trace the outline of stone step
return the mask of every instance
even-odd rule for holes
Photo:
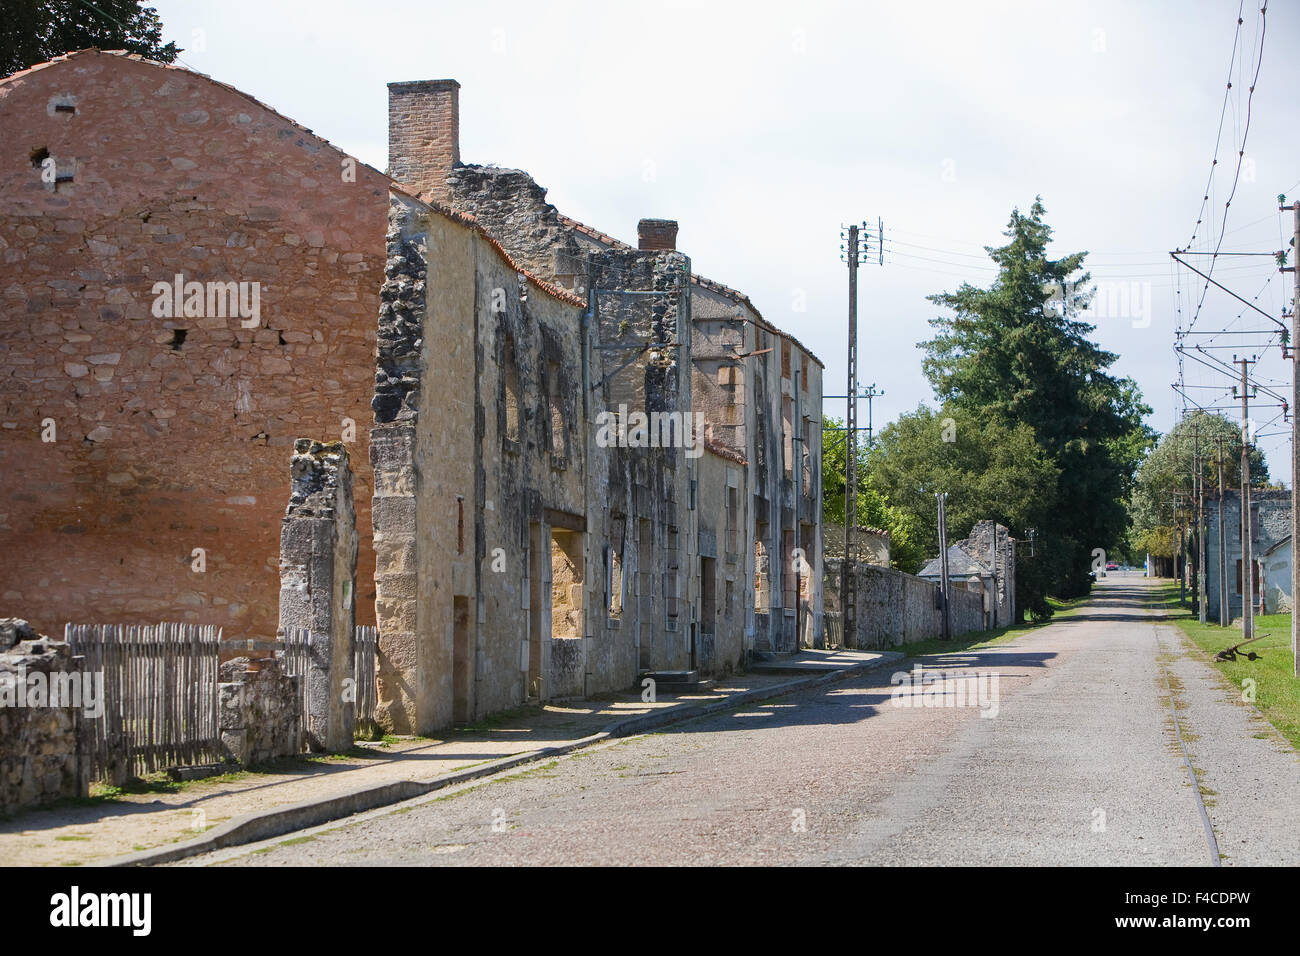
[[[675,670],[673,671],[651,671],[641,672],[638,679],[638,683],[648,677],[654,680],[657,691],[685,691],[710,688],[715,682],[711,679],[701,680],[697,670]]]

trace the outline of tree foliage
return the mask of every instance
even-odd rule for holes
[[[928,556],[920,536],[919,522],[912,514],[891,504],[871,476],[867,449],[861,442],[857,447],[857,526],[880,528],[890,533],[891,567],[910,573],[918,571]],[[847,443],[842,421],[828,416],[823,421],[823,454],[822,465],[823,487],[823,517],[825,526],[843,530],[845,502],[845,462],[847,454]]]
[[[1092,297],[1082,251],[1054,259],[1046,253],[1052,234],[1041,202],[1036,199],[1028,215],[1013,210],[1003,246],[985,248],[1000,272],[988,289],[964,283],[955,291],[932,295],[929,300],[951,313],[931,320],[936,335],[919,346],[926,352],[922,367],[942,406],[939,412],[923,406],[885,429],[871,459],[872,480],[890,504],[916,517],[931,555],[937,551],[934,492],[947,490],[950,539],[960,538],[975,521],[989,517],[1007,525],[1019,539],[1017,574],[1019,606],[1047,614],[1046,593],[1072,597],[1088,590],[1093,548],[1114,548],[1124,541],[1128,527],[1127,503],[1136,470],[1155,436],[1141,421],[1148,412],[1135,382],[1108,373],[1117,356],[1098,347],[1089,337],[1096,329],[1078,317]],[[1027,538],[1030,528],[1036,530],[1032,558]],[[956,427],[944,441],[944,420]]]
[[[1060,596],[1075,596],[1088,590],[1092,549],[1116,547],[1125,537],[1128,521],[1126,505],[1135,470],[1154,435],[1141,421],[1151,410],[1143,404],[1136,383],[1108,374],[1117,357],[1088,339],[1095,327],[1077,318],[1093,296],[1088,273],[1079,274],[1086,254],[1079,251],[1054,260],[1046,252],[1052,236],[1041,201],[1036,199],[1028,215],[1013,211],[1006,233],[1008,244],[986,250],[999,268],[998,277],[987,290],[964,284],[955,292],[930,297],[954,314],[930,320],[938,334],[920,346],[927,352],[923,368],[940,399],[985,423],[1024,424],[1032,430],[1036,444],[1058,469],[1054,506],[1037,527],[1044,551],[1059,563],[1044,583]]]
[[[928,557],[938,553],[937,494],[946,491],[949,541],[960,540],[980,519],[994,519],[1011,528],[1029,527],[1046,516],[1039,504],[1052,499],[1059,475],[1056,467],[1036,443],[1028,425],[982,421],[964,409],[949,405],[938,411],[921,404],[914,412],[904,414],[884,429],[869,457],[872,481],[890,504],[915,518],[920,541]]]
[[[1201,477],[1208,494],[1218,488],[1220,442],[1223,450],[1223,484],[1227,490],[1240,489],[1241,434],[1240,426],[1219,415],[1198,410],[1191,413],[1160,439],[1138,468],[1129,508],[1132,522],[1129,538],[1130,550],[1135,557],[1145,554],[1172,557],[1178,549],[1175,508],[1176,499],[1185,516],[1193,495],[1193,460],[1199,443]],[[1250,454],[1251,486],[1258,488],[1269,488],[1269,474],[1265,458],[1258,449],[1252,448]]]
[[[4,16],[0,20],[0,76],[6,76],[72,51],[93,47],[108,50],[123,50],[164,62],[173,62],[181,51],[174,42],[162,43],[162,24],[154,8],[142,6],[139,0],[96,0],[91,4],[75,0],[4,0]]]

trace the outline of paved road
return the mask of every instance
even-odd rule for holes
[[[709,864],[1151,864],[1300,863],[1300,761],[1294,751],[1187,645],[1175,627],[1161,625],[1146,606],[1144,578],[1112,574],[1084,611],[990,648],[923,659],[923,667],[965,677],[966,683],[922,684],[907,699],[914,704],[966,696],[969,706],[895,706],[889,670],[620,742],[444,796],[286,839],[189,861],[238,865]]]

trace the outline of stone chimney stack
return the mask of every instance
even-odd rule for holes
[[[458,82],[453,79],[389,83],[389,175],[400,183],[445,202],[449,194],[445,181],[452,168],[460,163],[459,132]]]
[[[676,241],[678,229],[678,223],[672,220],[656,219],[643,219],[638,222],[638,248],[642,250],[665,251],[674,251],[676,247]]]

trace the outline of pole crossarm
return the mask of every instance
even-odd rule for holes
[[[1286,325],[1281,321],[1265,312],[1253,303],[1241,296],[1189,263],[1179,258],[1181,251],[1176,251],[1168,253],[1177,262],[1203,278],[1208,282],[1230,295],[1235,299],[1252,309],[1278,326],[1283,336],[1283,345],[1288,344],[1290,333]]]

